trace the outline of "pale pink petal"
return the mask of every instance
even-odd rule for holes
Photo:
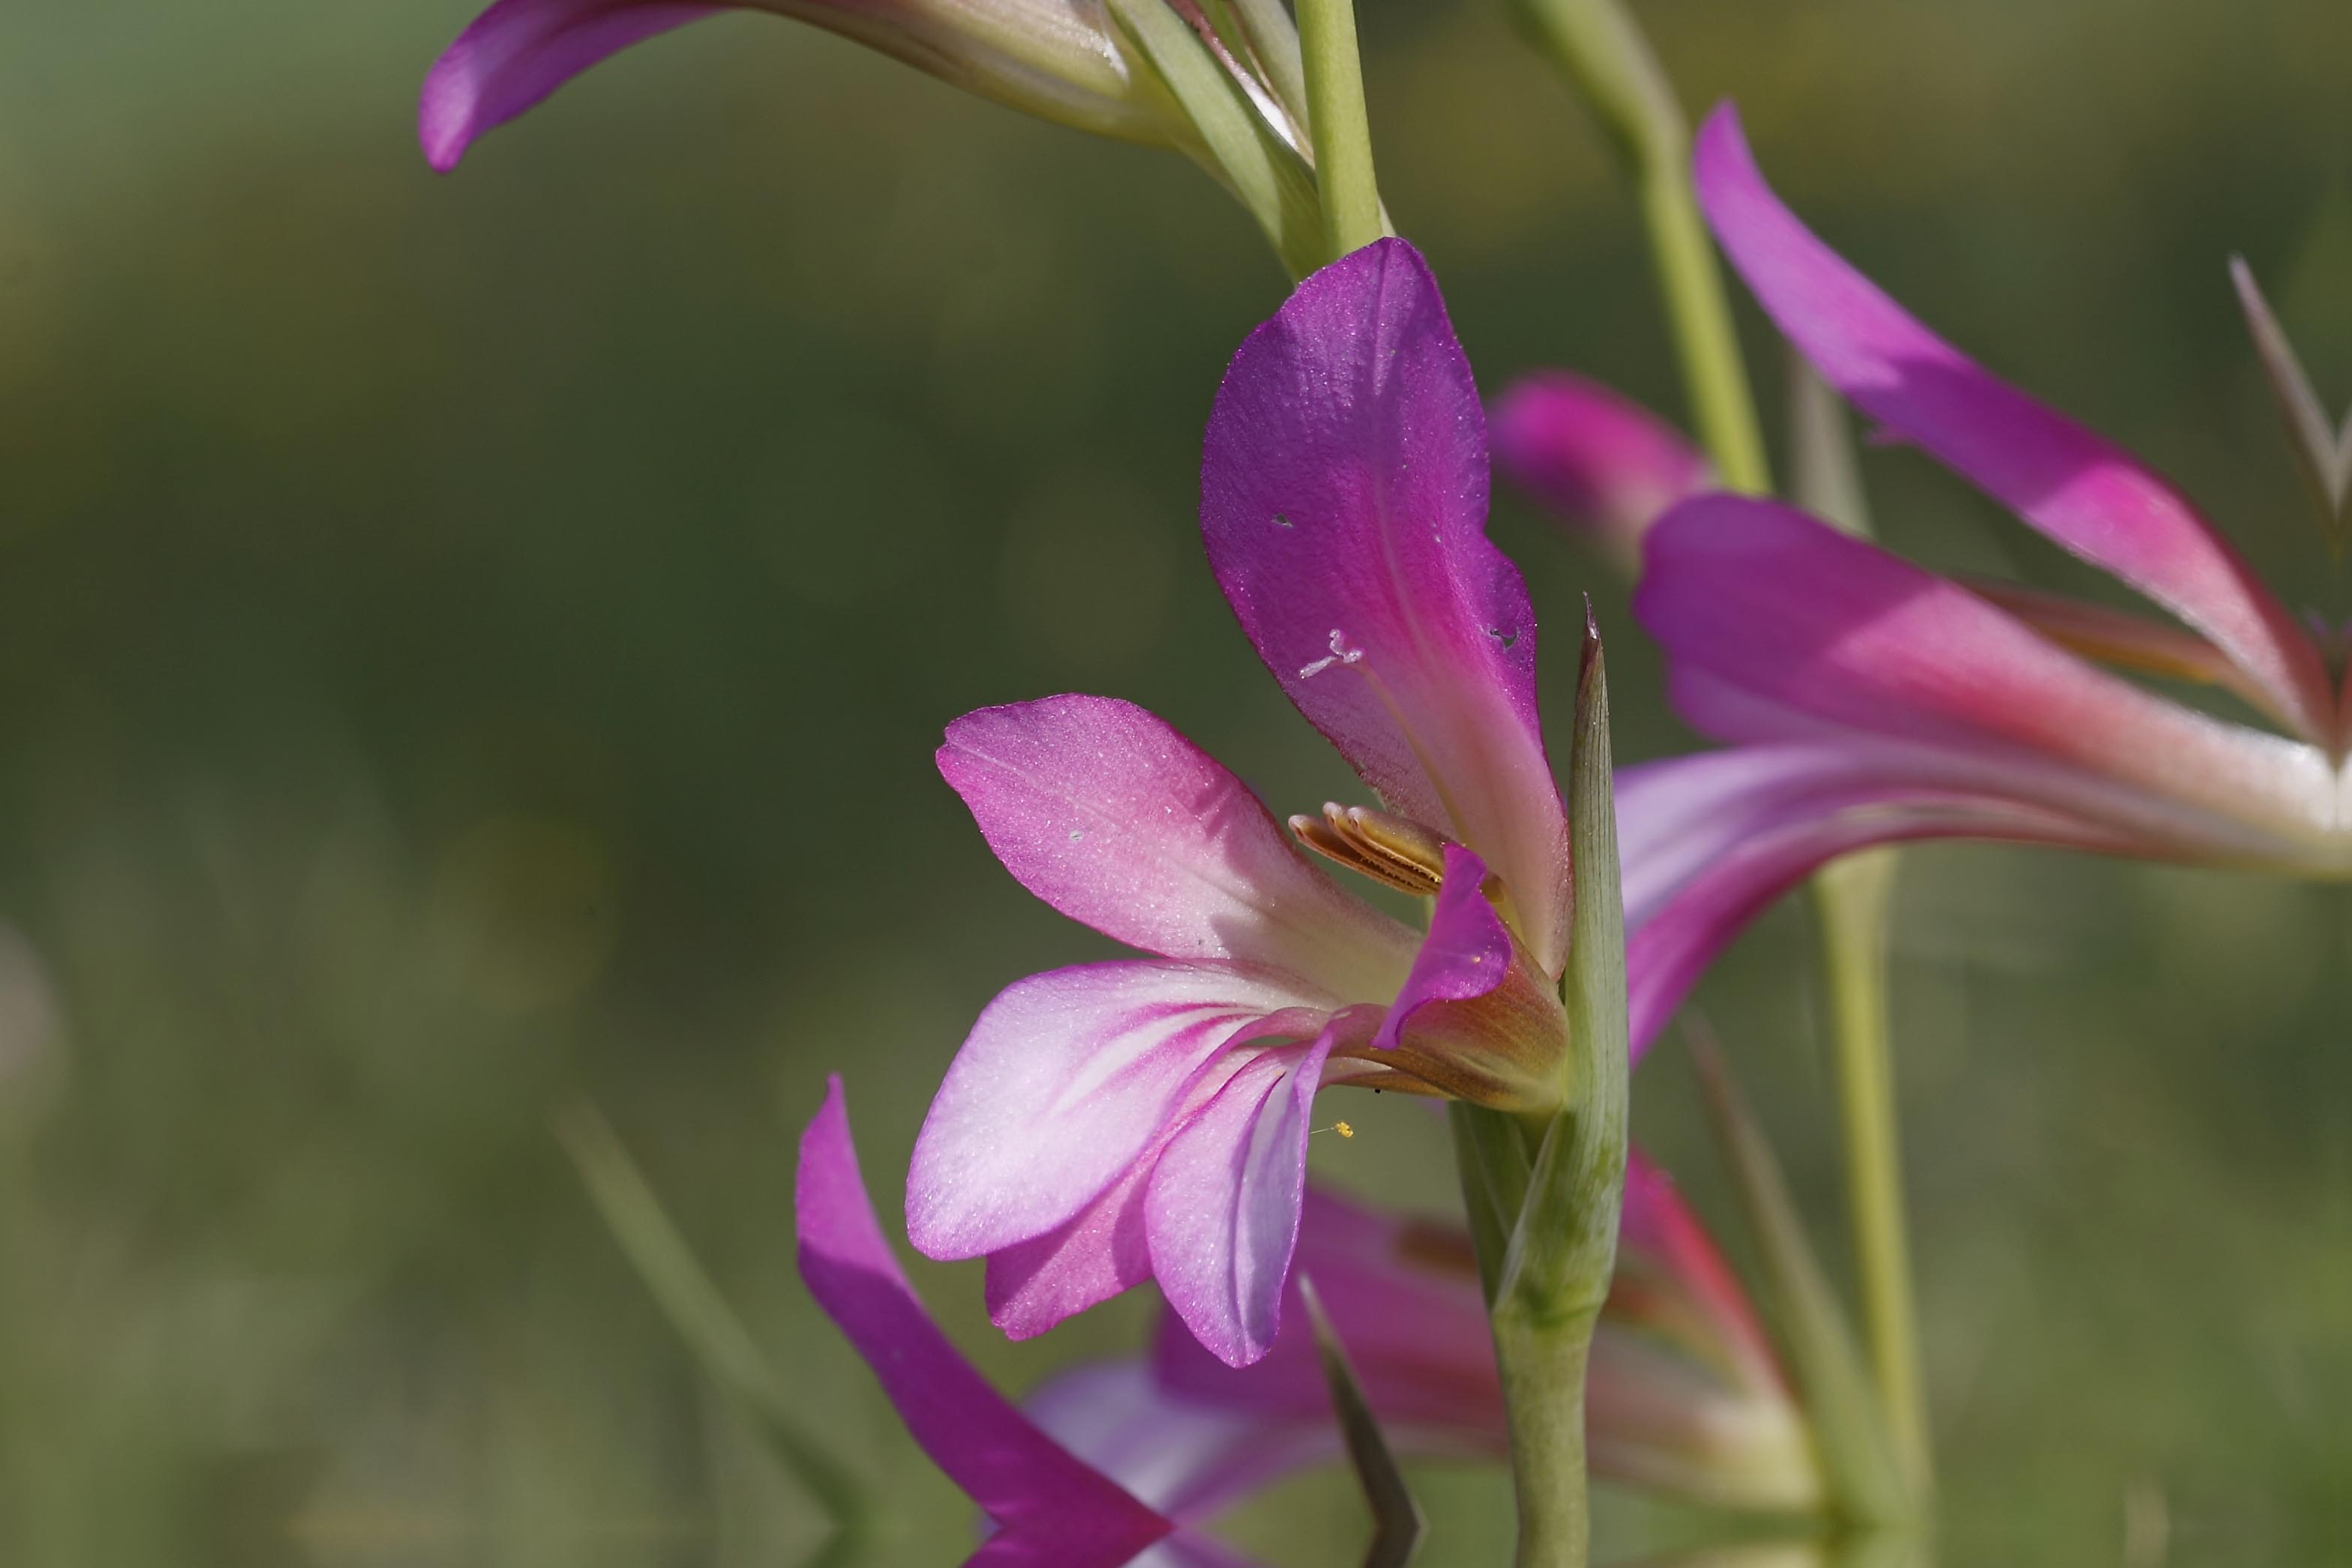
[[[813,1295],[871,1366],[910,1433],[929,1457],[1002,1528],[979,1561],[1076,1568],[1117,1568],[1170,1532],[1174,1526],[1046,1436],[988,1385],[932,1323],[913,1293],[877,1222],[861,1180],[837,1076],[830,1084],[826,1103],[803,1137],[794,1197],[800,1270]]]
[[[437,172],[454,169],[474,140],[539,104],[567,80],[630,45],[729,7],[669,0],[497,0],[454,41],[429,70],[419,99],[418,136],[428,162]]]
[[[1680,432],[1622,393],[1580,375],[1558,371],[1536,372],[1513,384],[1489,409],[1496,463],[1511,480],[1547,507],[1571,535],[1589,541],[1629,576],[1640,570],[1642,534],[1672,505],[1710,486],[1712,473],[1706,459]]]
[[[1567,946],[1568,862],[1565,817],[1543,748],[1535,697],[1535,623],[1518,571],[1484,535],[1488,478],[1483,417],[1470,371],[1427,266],[1410,246],[1391,238],[1360,250],[1311,276],[1234,356],[1212,413],[1202,464],[1202,528],[1212,565],[1245,632],[1294,700],[1392,809],[1469,846],[1505,879],[1522,938],[1551,974],[1557,974]]]
[[[1731,259],[1781,329],[1839,392],[1872,419],[1961,473],[2058,544],[2124,579],[2210,638],[2306,737],[2325,739],[2336,731],[2327,679],[2317,648],[2241,558],[2169,484],[2124,451],[1991,375],[1932,333],[1828,248],[1785,207],[1762,180],[1733,110],[1727,106],[1711,116],[1697,141],[1696,176],[1703,206]]]
[[[1146,1195],[1147,1226],[1154,1273],[1172,1310],[1212,1353],[1231,1365],[1247,1365],[1271,1348],[1281,1320],[1281,1299],[1297,1235],[1311,1110],[1325,1061],[1335,1045],[1335,1029],[1307,1045],[1265,1050],[1244,1066],[1172,1139],[1157,1162]],[[1337,1027],[1357,1028],[1352,1019]]]
[[[1310,862],[1248,788],[1164,722],[1133,704],[1092,696],[1066,695],[974,712],[951,724],[937,758],[941,773],[967,803],[994,852],[1023,885],[1058,910],[1124,943],[1168,957],[1232,959],[1288,968],[1355,1000],[1387,997],[1409,967],[1416,938],[1409,929],[1340,889]]]
[[[1313,1034],[1335,1003],[1276,975],[1229,966],[1132,961],[1086,966],[1030,977],[1006,988],[983,1013],[945,1077],[917,1142],[908,1180],[908,1230],[918,1249],[940,1260],[976,1257],[1045,1235],[1070,1219],[1117,1179],[1168,1124],[1194,1080],[1235,1044],[1255,1033]]]

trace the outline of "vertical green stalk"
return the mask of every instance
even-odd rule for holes
[[[1918,1352],[1904,1197],[1888,1001],[1890,907],[1898,863],[1895,851],[1884,850],[1854,855],[1820,873],[1813,883],[1845,1155],[1850,1228],[1870,1364],[1892,1440],[1913,1496],[1924,1498],[1930,1488],[1932,1461]],[[1852,535],[1868,538],[1872,530],[1845,410],[1832,389],[1793,350],[1789,357],[1792,494],[1801,506]]]
[[[1585,1568],[1591,1551],[1584,1395],[1592,1339],[1614,1272],[1627,1154],[1628,1037],[1623,930],[1604,670],[1598,640],[1588,628],[1569,789],[1571,850],[1578,878],[1571,949],[1562,988],[1567,1026],[1562,1109],[1538,1127],[1475,1107],[1456,1106],[1453,1117],[1506,1404],[1518,1515],[1517,1568]]]
[[[1329,258],[1335,260],[1383,236],[1383,223],[1373,163],[1352,0],[1297,0],[1311,136]]]
[[[1571,79],[1612,137],[1633,178],[1696,425],[1724,486],[1745,494],[1768,494],[1771,486],[1764,444],[1717,258],[1697,207],[1689,172],[1690,139],[1686,119],[1648,42],[1618,0],[1518,0],[1518,14],[1546,52]]]
[[[1838,1087],[1849,1211],[1865,1343],[1892,1439],[1915,1495],[1924,1495],[1929,1480],[1930,1456],[1916,1328],[1888,1011],[1887,946],[1890,902],[1898,864],[1895,852],[1879,849],[1849,857],[1816,875],[1812,894],[1822,934],[1822,957]]]

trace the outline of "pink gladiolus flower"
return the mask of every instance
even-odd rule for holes
[[[2053,541],[2117,576],[2178,619],[2167,622],[2022,589],[1961,586],[1781,505],[1716,495],[1684,502],[1652,529],[1636,612],[1666,650],[1675,705],[1694,726],[1736,749],[1627,770],[1619,785],[1635,1039],[1651,1035],[1728,933],[1788,885],[1836,855],[1871,843],[1942,837],[1996,839],[2330,878],[2352,876],[2352,685],[2331,673],[2324,649],[2178,491],[2137,460],[1993,376],[1927,330],[1809,233],[1767,187],[1728,108],[1704,128],[1696,162],[1701,201],[1731,260],[1789,338],[1862,413],[1970,480]],[[2126,680],[2102,664],[2210,684],[2233,695],[2276,729],[2210,716]]]
[[[1140,1559],[1158,1568],[1237,1568],[1241,1562],[1198,1527],[1297,1470],[1338,1459],[1342,1445],[1304,1311],[1293,1314],[1263,1363],[1236,1371],[1211,1358],[1173,1322],[1150,1357],[1087,1365],[1053,1378],[1017,1411],[984,1382],[929,1320],[883,1238],[862,1184],[838,1079],[803,1139],[795,1197],[801,1270],[814,1297],[871,1365],[919,1444],[981,1507],[996,1529],[973,1562],[1107,1567]],[[1661,1174],[1636,1160],[1618,1277],[1595,1347],[1587,1416],[1594,1466],[1603,1474],[1718,1506],[1793,1512],[1817,1507],[1823,1493],[1809,1436],[1744,1296],[1708,1238]],[[1508,1436],[1469,1239],[1458,1226],[1385,1217],[1318,1192],[1308,1197],[1300,1267],[1317,1281],[1375,1411],[1399,1453],[1494,1459],[1506,1452]]]
[[[914,1244],[935,1259],[988,1256],[991,1315],[1016,1338],[1031,1335],[1150,1276],[1206,1347],[1238,1366],[1272,1346],[1298,1223],[1311,1100],[1324,1083],[1367,1084],[1540,1113],[1559,1103],[1567,1022],[1557,994],[1570,935],[1568,829],[1536,720],[1534,622],[1519,574],[1484,535],[1487,470],[1480,402],[1433,277],[1415,250],[1390,239],[1313,275],[1236,354],[1213,410],[1204,453],[1202,525],[1212,564],[1246,632],[1300,709],[1349,760],[1383,803],[1291,819],[1298,841],[1341,865],[1433,901],[1430,928],[1419,934],[1342,889],[1312,862],[1242,783],[1150,713],[1107,698],[1066,696],[971,714],[951,726],[938,761],[1008,871],[1055,908],[1153,956],[1061,970],[1015,983],[986,1009],[949,1071],[916,1148],[907,1196]]]
[[[1554,515],[1571,535],[1590,544],[1630,577],[1639,570],[1643,538],[1651,525],[1675,503],[1712,487],[1712,469],[1704,455],[1675,427],[1622,394],[1580,375],[1555,371],[1527,375],[1496,399],[1491,411],[1496,459],[1502,471]]]
[[[1666,1176],[1636,1155],[1630,1174],[1617,1276],[1594,1344],[1586,1404],[1590,1458],[1597,1474],[1696,1502],[1746,1511],[1802,1512],[1821,1505],[1824,1487],[1806,1424],[1738,1281]],[[1304,1308],[1289,1313],[1270,1354],[1256,1365],[1234,1370],[1213,1359],[1172,1319],[1160,1337],[1150,1370],[1123,1362],[1077,1369],[1047,1384],[1025,1406],[1051,1432],[1155,1506],[1205,1519],[1297,1469],[1337,1459],[1342,1448]],[[1504,1406],[1468,1234],[1457,1224],[1387,1216],[1310,1189],[1297,1269],[1314,1281],[1391,1447],[1402,1454],[1503,1459],[1509,1449]]]
[[[972,92],[1058,122],[1130,140],[1169,143],[1174,127],[1165,89],[1133,65],[1102,0],[496,0],[446,49],[428,73],[419,104],[418,134],[429,162],[437,170],[453,169],[477,137],[533,108],[572,78],[633,44],[695,20],[731,9],[763,10],[805,21],[876,48]]]

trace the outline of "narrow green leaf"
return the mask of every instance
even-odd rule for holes
[[[2232,256],[2230,265],[2232,281],[2267,380],[2289,434],[2297,466],[2314,499],[2331,546],[2340,554],[2352,523],[2347,513],[2347,497],[2352,497],[2352,416],[2339,429],[2331,423],[2298,356],[2242,257]]]
[[[1852,1522],[1868,1526],[1900,1524],[1913,1513],[1891,1439],[1853,1337],[1816,1257],[1771,1147],[1737,1090],[1722,1058],[1700,1026],[1690,1029],[1690,1048],[1712,1129],[1756,1239],[1778,1327],[1813,1430],[1835,1507]]]
[[[1425,1521],[1370,1406],[1353,1368],[1309,1278],[1299,1276],[1301,1294],[1313,1326],[1334,1409],[1352,1464],[1374,1518],[1375,1532],[1365,1559],[1365,1568],[1402,1568],[1412,1557],[1425,1531]]]
[[[581,1098],[554,1112],[554,1129],[607,1226],[663,1311],[720,1394],[829,1515],[845,1538],[862,1537],[867,1518],[863,1490],[856,1479],[802,1430],[784,1385],[694,1255],[607,1121],[593,1104]]]

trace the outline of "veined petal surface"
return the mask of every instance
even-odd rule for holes
[[[1565,816],[1543,747],[1536,707],[1534,619],[1521,576],[1484,534],[1489,485],[1483,414],[1471,372],[1427,266],[1407,243],[1387,238],[1314,273],[1237,351],[1211,413],[1202,470],[1202,529],[1212,565],[1245,632],[1293,700],[1391,808],[1470,846],[1505,878],[1520,934],[1550,974],[1559,974],[1568,936],[1569,865]]]
[[[2331,741],[2337,727],[2324,663],[2312,641],[2234,550],[2167,481],[2126,452],[1992,375],[1933,333],[1825,246],[1788,210],[1762,179],[1734,110],[1727,105],[1709,118],[1697,141],[1695,171],[1701,204],[1731,260],[1773,319],[1833,387],[1877,423],[1954,468],[2062,547],[2120,577],[2196,628],[2229,654],[2306,738]]]
[[[917,1249],[939,1260],[981,1256],[1039,1237],[1068,1221],[1121,1176],[1171,1121],[1196,1077],[1243,1040],[1258,1031],[1313,1035],[1337,1001],[1302,989],[1280,975],[1221,965],[1139,960],[1083,966],[1030,977],[1009,987],[985,1009],[946,1075],[918,1139],[908,1178],[908,1231]]]
[[[1288,969],[1351,999],[1386,998],[1409,970],[1417,939],[1409,928],[1340,888],[1313,865],[1246,786],[1162,720],[1131,703],[1093,696],[1065,695],[974,712],[951,724],[936,759],[942,774],[966,802],[994,853],[1025,888],[1066,915],[1132,946],[1173,958],[1228,959]]]
[[[1171,1308],[1211,1353],[1230,1365],[1244,1366],[1263,1358],[1275,1342],[1298,1231],[1313,1101],[1337,1036],[1370,1025],[1360,1015],[1345,1015],[1309,1044],[1266,1050],[1251,1060],[1178,1132],[1156,1164],[1146,1194],[1146,1218],[1153,1270]]]

